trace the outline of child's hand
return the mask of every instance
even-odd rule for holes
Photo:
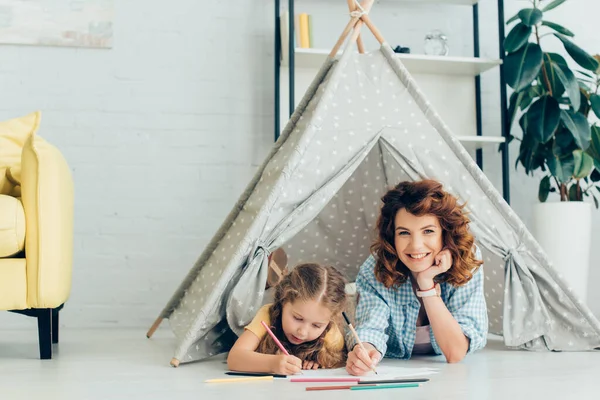
[[[359,376],[371,371],[371,367],[376,365],[379,362],[381,355],[375,347],[369,343],[363,343],[366,351],[361,348],[358,344],[354,348],[348,355],[346,369],[349,374]]]
[[[301,370],[302,366],[302,361],[298,358],[294,356],[289,356],[281,354],[274,356],[272,366],[272,372],[277,374],[290,375],[295,374]]]
[[[317,369],[320,367],[319,364],[313,361],[305,361],[307,360],[303,361],[303,365],[302,369],[308,370],[313,369]]]

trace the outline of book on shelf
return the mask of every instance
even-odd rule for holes
[[[294,17],[294,48],[314,48],[312,23],[313,23],[312,15],[305,13],[297,13]],[[289,51],[289,37],[290,33],[289,16],[289,12],[286,10],[280,14],[280,29],[281,51],[281,56],[282,60],[287,59]]]

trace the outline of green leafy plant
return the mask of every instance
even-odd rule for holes
[[[504,42],[506,54],[504,65],[504,75],[507,83],[514,91],[510,98],[508,114],[510,126],[520,114],[518,121],[523,133],[521,139],[510,136],[508,140],[517,139],[521,142],[516,166],[521,163],[527,174],[533,175],[534,171],[541,170],[546,175],[541,179],[538,194],[539,201],[545,202],[551,192],[559,193],[561,201],[583,201],[584,197],[592,196],[597,209],[600,201],[600,127],[593,122],[594,116],[600,119],[600,97],[598,93],[600,85],[600,56],[592,56],[570,40],[575,35],[567,28],[545,19],[546,13],[563,4],[566,0],[531,0],[532,7],[523,9],[507,21],[507,25],[514,24]],[[582,68],[572,70],[564,56],[557,53],[543,51],[542,40],[560,40],[572,63]]]

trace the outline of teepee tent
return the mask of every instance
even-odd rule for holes
[[[499,194],[425,98],[406,69],[373,25],[366,13],[353,12],[344,33],[317,74],[279,139],[227,218],[163,310],[148,334],[149,338],[163,319],[168,318],[177,339],[172,365],[199,360],[227,351],[264,302],[269,254],[281,247],[286,250],[290,267],[303,260],[334,264],[352,283],[362,262],[368,257],[381,196],[401,180],[436,179],[468,206],[472,231],[484,257],[485,287],[491,332],[502,335],[507,346],[537,350],[590,350],[600,346],[600,323],[552,267],[545,254],[521,221]],[[364,54],[350,49],[357,40],[363,21],[382,44],[378,50]],[[348,35],[348,39],[341,56],[335,56]]]

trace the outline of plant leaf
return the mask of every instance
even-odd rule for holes
[[[567,67],[563,67],[558,64],[554,63],[552,65],[554,73],[557,75],[566,90],[568,96],[572,106],[575,110],[579,110],[580,106],[581,99],[579,87],[577,80],[575,76],[571,70]]]
[[[515,15],[506,21],[506,25],[508,25],[513,22],[519,19],[519,15],[517,14],[515,14]]]
[[[590,98],[591,107],[595,115],[599,118],[600,118],[600,96],[596,94],[592,94],[591,93]]]
[[[555,8],[565,2],[567,0],[556,0],[546,6],[540,11],[545,12],[546,12],[551,10]]]
[[[554,67],[555,63],[553,63],[551,58],[548,54],[544,53],[543,56],[543,62],[542,69],[540,72],[539,78],[544,84],[544,89],[548,82],[549,83],[552,95],[555,99],[560,100],[565,90],[565,88],[562,83],[555,71]],[[544,70],[547,73],[544,76]],[[546,81],[546,77],[548,78]]]
[[[578,70],[577,72],[591,79],[595,79],[595,77],[588,73],[584,71]]]
[[[532,134],[542,143],[548,142],[554,134],[559,124],[561,111],[558,101],[550,96],[546,95],[535,101],[530,107],[527,113],[527,131]]]
[[[588,154],[594,158],[595,164],[597,169],[600,170],[600,127],[595,125],[591,125],[591,135],[590,146],[587,150]]]
[[[590,106],[588,103],[588,99],[582,90],[580,90],[580,107],[578,111],[577,109],[578,112],[584,115],[588,115],[589,113]]]
[[[582,200],[577,198],[577,194],[578,182],[574,183],[569,187],[568,193],[568,197],[569,201],[580,201]]]
[[[530,27],[535,25],[542,21],[543,13],[539,9],[535,8],[527,8],[519,11],[518,16],[521,20],[523,24]]]
[[[584,115],[568,110],[560,110],[560,118],[566,127],[571,133],[577,145],[580,149],[585,150],[590,146],[591,134],[591,130],[588,122]]]
[[[538,198],[540,202],[545,202],[547,199],[550,192],[550,176],[545,176],[540,182],[538,193]]]
[[[523,24],[524,23],[519,23],[514,26],[507,36],[504,42],[504,47],[506,52],[511,53],[518,50],[526,44],[532,32],[532,28]]]
[[[586,69],[594,72],[597,70],[599,65],[597,61],[590,55],[588,53],[572,42],[563,35],[556,33],[554,35],[561,40],[565,48],[565,49],[577,64]]]
[[[572,134],[563,126],[555,133],[554,139],[552,145],[552,152],[554,156],[558,158],[562,158],[568,156],[574,152],[574,151],[579,149],[574,139]]]
[[[519,105],[523,112],[532,102],[532,101],[538,98],[543,94],[543,88],[539,85],[532,85],[523,91],[524,95],[522,100]]]
[[[574,160],[574,167],[575,165],[573,176],[576,179],[582,179],[590,174],[594,165],[593,158],[586,153],[581,150],[577,150],[573,152]]]
[[[599,182],[600,180],[600,172],[596,167],[592,172],[590,176],[591,181],[594,182]]]
[[[599,202],[595,195],[592,194],[592,198],[593,198],[596,209],[600,208],[599,207]]]
[[[557,53],[551,52],[547,52],[544,54],[548,55],[553,62],[561,66],[562,67],[563,66],[569,68],[567,62],[563,56]]]
[[[569,37],[574,37],[574,33],[569,30],[566,28],[558,24],[548,21],[542,21],[542,23],[541,24],[550,28],[557,32]]]
[[[519,106],[524,96],[524,92],[513,92],[510,97],[509,104],[508,115],[509,121],[509,131],[513,124],[515,118],[518,112]]]
[[[504,71],[507,84],[516,91],[520,92],[531,84],[538,75],[543,61],[542,51],[539,45],[532,43],[528,43],[516,52],[508,54],[504,62]]]
[[[572,153],[571,155],[561,158],[553,157],[549,157],[547,161],[548,166],[553,176],[554,176],[562,183],[568,182],[573,175],[574,167],[574,158]]]

